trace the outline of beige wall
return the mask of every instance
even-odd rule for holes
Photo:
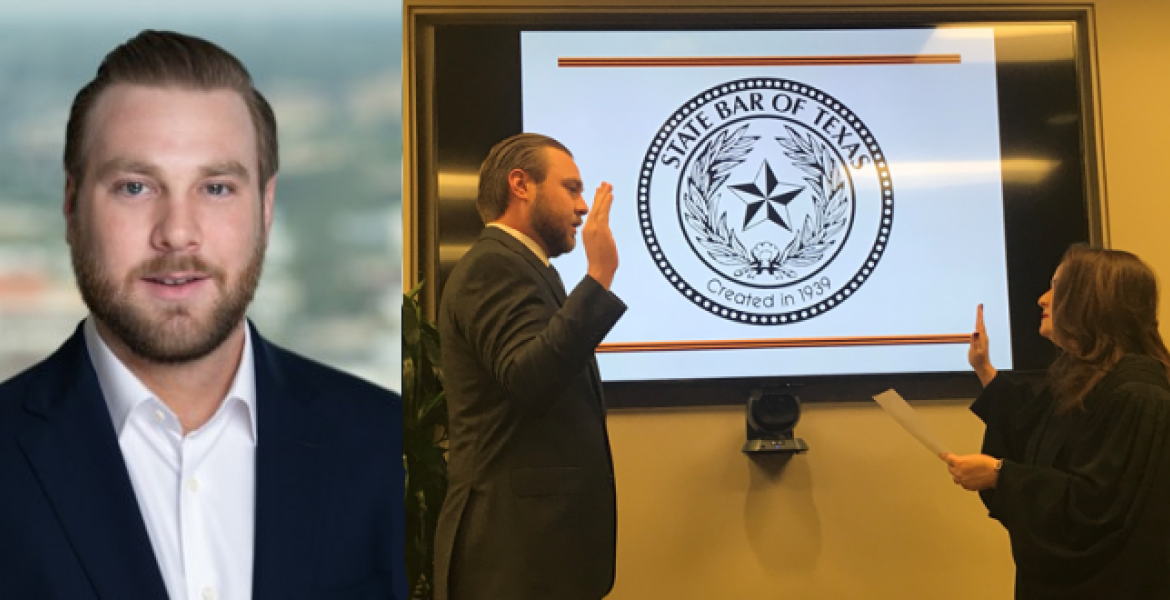
[[[613,600],[762,598],[887,600],[1010,598],[1013,570],[1003,529],[989,519],[977,497],[954,486],[941,463],[876,408],[816,405],[806,407],[797,434],[810,445],[809,453],[783,460],[752,461],[739,452],[744,438],[743,409],[635,412],[615,412],[609,420],[618,480],[619,518],[618,577]],[[965,403],[921,404],[922,415],[957,452],[977,452],[980,432]]]
[[[714,600],[752,598],[807,600],[982,600],[1011,597],[1013,570],[1006,536],[974,496],[953,486],[942,464],[916,444],[874,406],[808,405],[797,431],[812,450],[787,462],[753,462],[739,452],[744,433],[742,409],[612,411],[609,421],[618,479],[619,515],[618,579],[610,600]],[[1170,38],[1170,3],[1165,0],[1100,0],[1088,3],[1094,10],[1105,190],[1111,246],[1135,251],[1163,275],[1170,273],[1170,244],[1166,244],[1170,202],[1161,178],[1170,168]],[[977,451],[982,428],[963,403],[922,403],[924,416],[957,452]],[[407,12],[416,7],[504,5],[553,6],[550,2],[441,2],[406,0]],[[902,7],[956,4],[956,2],[899,2]],[[663,6],[700,3],[643,0],[642,5]],[[789,2],[793,6],[815,6],[827,3]],[[877,2],[852,2],[857,5],[890,6]],[[630,7],[627,2],[608,2],[612,6]]]

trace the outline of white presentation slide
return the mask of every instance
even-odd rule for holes
[[[610,219],[621,259],[612,290],[630,307],[599,349],[598,359],[606,381],[963,371],[978,304],[983,304],[994,365],[1011,369],[1011,358],[993,30],[949,27],[936,29],[822,31],[526,32],[522,34],[523,129],[553,136],[571,149],[585,181],[587,203],[601,180],[613,183],[615,199]],[[576,250],[553,261],[570,289],[587,271],[580,239]]]

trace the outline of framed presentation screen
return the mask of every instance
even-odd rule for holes
[[[608,179],[615,187],[615,206],[610,217],[622,264],[612,289],[630,308],[607,338],[598,360],[607,381],[630,380],[958,371],[966,368],[966,345],[977,305],[983,303],[990,339],[1010,340],[993,29],[971,27],[910,30],[613,32],[525,32],[521,34],[524,130],[544,132],[568,145],[589,180]],[[553,261],[568,282],[585,274],[585,253],[575,251]],[[1010,344],[992,346],[992,364],[1013,368]]]
[[[434,234],[442,274],[472,240],[474,207],[452,182],[473,173],[492,143],[520,130],[549,134],[569,147],[585,181],[587,202],[600,181],[613,183],[615,199],[610,219],[621,261],[612,289],[630,308],[598,349],[598,361],[613,403],[620,406],[737,402],[754,386],[787,386],[809,399],[861,399],[892,384],[913,397],[973,396],[978,386],[967,364],[968,343],[978,305],[983,305],[993,364],[1002,369],[1039,373],[1051,357],[1051,346],[1038,335],[1037,302],[1066,246],[1100,238],[1083,19],[980,20],[897,13],[851,23],[804,14],[800,23],[760,14],[716,22],[682,16],[647,28],[628,16],[560,16],[515,23],[436,23],[433,28],[436,166]],[[586,256],[579,248],[552,260],[570,287],[586,273]],[[456,100],[457,89],[491,89],[481,103]]]

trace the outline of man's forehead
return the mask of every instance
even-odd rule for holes
[[[546,147],[545,150],[549,168],[549,174],[560,179],[575,179],[580,180],[579,170],[575,162],[571,156],[565,152],[557,148],[551,147]]]
[[[203,90],[180,87],[119,83],[113,85],[101,93],[87,119],[84,147],[87,162],[98,160],[102,169],[154,163],[154,153],[164,149],[195,147],[221,155],[201,159],[200,165],[226,165],[232,162],[252,165],[257,159],[256,134],[245,101],[236,91],[228,89]]]

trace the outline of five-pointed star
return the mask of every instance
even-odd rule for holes
[[[803,187],[779,182],[767,161],[765,160],[754,182],[729,186],[747,205],[743,227],[744,231],[767,220],[773,222],[791,232],[791,219],[787,207],[803,189]]]

